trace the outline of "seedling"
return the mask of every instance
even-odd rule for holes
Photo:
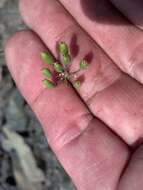
[[[60,60],[59,61],[55,61],[54,57],[48,52],[43,52],[41,53],[41,57],[44,62],[45,63],[51,65],[53,69],[52,70],[45,68],[42,70],[42,74],[46,77],[43,81],[43,84],[45,87],[50,89],[56,87],[60,82],[64,82],[66,83],[70,80],[75,88],[78,89],[79,89],[81,85],[81,81],[77,80],[75,80],[77,73],[78,73],[82,70],[84,70],[88,68],[89,64],[85,59],[82,59],[79,64],[79,69],[76,71],[71,73],[70,71],[69,73],[69,69],[72,63],[72,59],[70,53],[70,51],[68,45],[64,42],[60,42],[58,45],[58,52],[60,56]],[[53,70],[53,73],[52,71]]]

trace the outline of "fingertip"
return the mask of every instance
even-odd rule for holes
[[[12,35],[7,41],[5,47],[6,51],[7,49],[7,48],[11,47],[11,44],[13,46],[14,45],[16,41],[26,38],[29,36],[31,38],[32,35],[33,37],[33,32],[31,30],[25,29],[26,30],[21,30]]]
[[[6,60],[9,70],[17,85],[20,90],[28,102],[29,103],[31,103],[39,93],[40,90],[41,92],[42,87],[41,83],[42,79],[41,71],[42,65],[42,61],[40,58],[40,52],[41,52],[47,49],[46,48],[41,41],[36,35],[35,33],[29,30],[22,30],[24,31],[20,31],[15,34],[9,39],[8,40],[5,46],[5,54]]]
[[[22,30],[20,31],[19,31],[14,34],[6,41],[5,46],[5,53],[6,61],[7,65],[11,71],[15,72],[15,70],[17,67],[17,62],[15,60],[19,52],[20,51],[17,51],[22,49],[22,45],[23,43],[28,41],[32,37],[33,39],[33,32],[29,30]]]

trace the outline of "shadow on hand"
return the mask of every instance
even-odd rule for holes
[[[127,19],[123,19],[125,18],[113,4],[108,0],[81,0],[81,5],[84,12],[86,16],[90,18],[93,21],[99,22],[107,24],[125,25],[130,25],[130,22],[127,22]]]

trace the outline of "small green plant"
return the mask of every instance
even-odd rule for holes
[[[42,73],[45,77],[45,79],[43,81],[43,85],[49,89],[54,88],[61,82],[63,82],[67,83],[68,80],[72,81],[73,86],[77,89],[79,89],[81,85],[81,81],[77,80],[75,80],[76,76],[77,73],[88,68],[89,64],[85,59],[82,59],[79,64],[79,69],[76,71],[72,73],[69,72],[69,68],[72,62],[72,61],[69,48],[67,44],[64,42],[60,42],[58,45],[58,50],[60,57],[61,60],[58,62],[59,61],[55,61],[54,57],[48,52],[43,52],[41,53],[41,57],[44,63],[45,63],[52,66],[53,68],[53,72],[49,69],[48,68],[44,68],[42,71]]]

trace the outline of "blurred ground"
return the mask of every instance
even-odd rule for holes
[[[0,0],[0,190],[67,190],[74,190],[74,188],[68,177],[56,159],[49,146],[43,134],[42,128],[27,104],[25,102],[16,88],[6,67],[3,52],[3,47],[5,42],[8,37],[16,31],[25,28],[21,18],[18,11],[18,0]]]

